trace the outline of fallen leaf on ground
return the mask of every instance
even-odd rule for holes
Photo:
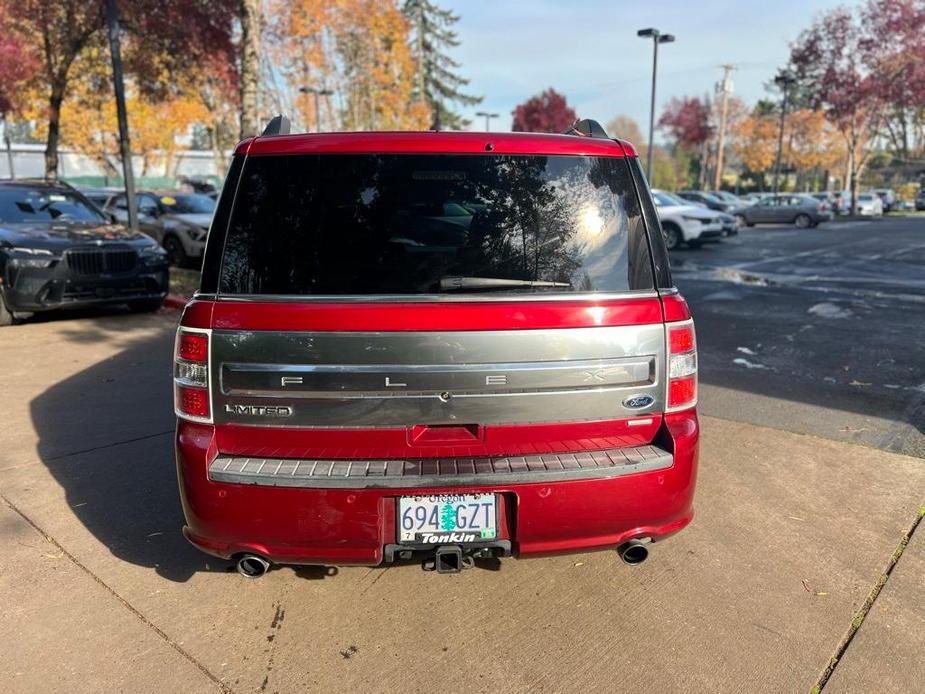
[[[576,562],[572,565],[575,567],[579,567],[584,565],[586,563],[582,561],[578,561],[580,562]]]
[[[812,590],[807,580],[806,579],[802,579],[802,583],[804,588],[807,592],[812,592]]]

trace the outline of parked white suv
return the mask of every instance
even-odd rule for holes
[[[661,190],[652,190],[653,197],[665,238],[667,249],[672,250],[685,243],[691,247],[697,247],[707,240],[721,238],[723,231],[723,223],[719,214],[704,207],[694,205]]]
[[[884,211],[883,201],[876,192],[859,193],[858,200],[858,215],[865,216],[879,217],[883,215]]]

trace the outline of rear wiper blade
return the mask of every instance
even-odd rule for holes
[[[484,290],[514,288],[553,288],[560,287],[567,288],[571,286],[569,282],[559,282],[540,280],[536,281],[498,278],[468,277],[457,276],[440,278],[439,287],[441,291],[468,290]]]

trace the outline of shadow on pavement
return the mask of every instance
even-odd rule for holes
[[[38,455],[65,492],[68,504],[79,521],[120,560],[155,569],[158,574],[172,581],[185,582],[197,571],[233,571],[229,563],[203,554],[191,546],[180,533],[184,522],[178,495],[173,445],[174,421],[171,387],[173,324],[141,317],[110,317],[82,322],[65,337],[79,343],[112,340],[127,346],[121,351],[60,382],[54,384],[29,404],[33,425],[39,436]],[[153,329],[153,336],[126,341],[140,326]]]

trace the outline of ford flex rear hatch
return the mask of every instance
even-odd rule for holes
[[[260,136],[238,146],[209,235],[200,290],[185,309],[176,341],[175,386],[178,467],[188,540],[209,553],[235,560],[244,575],[261,575],[271,563],[372,565],[415,557],[441,572],[458,570],[480,558],[613,548],[630,563],[644,560],[651,546],[690,522],[697,463],[697,364],[694,330],[686,305],[671,283],[665,244],[633,147],[583,122],[571,134],[371,133]]]

